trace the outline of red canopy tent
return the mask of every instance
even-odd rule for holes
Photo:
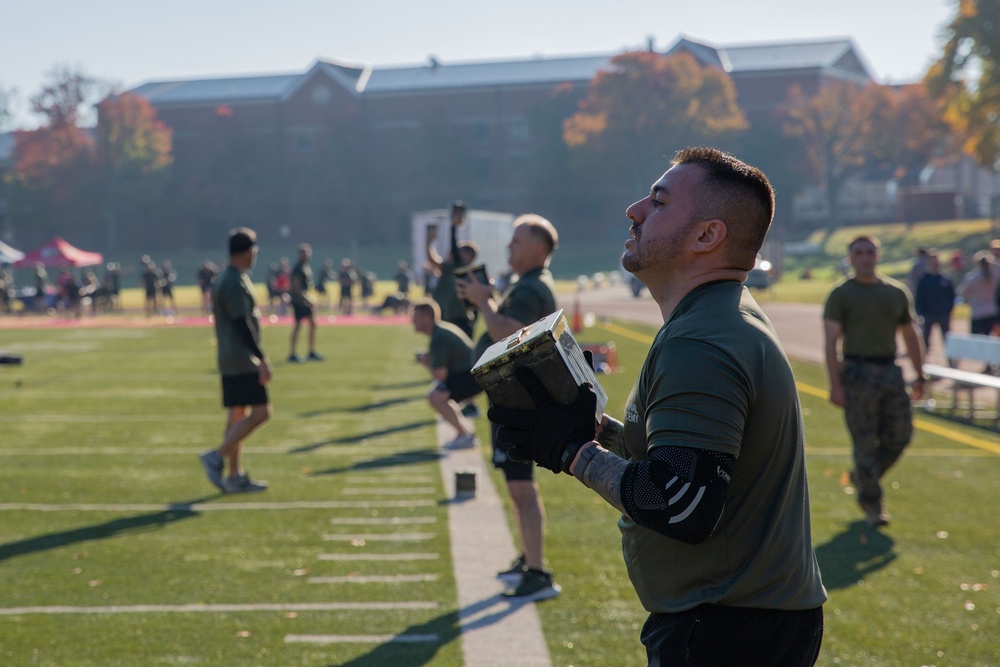
[[[40,262],[47,267],[76,267],[95,266],[103,263],[103,255],[99,253],[80,250],[59,237],[56,237],[27,255],[15,264],[15,268],[31,267]]]

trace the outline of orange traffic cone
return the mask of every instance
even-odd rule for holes
[[[574,312],[572,320],[571,329],[573,333],[580,333],[583,329],[582,320],[580,310],[579,295],[577,295],[574,301]]]

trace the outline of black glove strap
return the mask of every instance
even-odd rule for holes
[[[570,474],[570,467],[579,450],[587,443],[574,444],[572,443],[567,445],[561,456],[560,463],[561,470],[566,474]]]
[[[575,473],[575,476],[580,482],[589,487],[586,483],[584,476],[585,471],[593,459],[598,454],[599,450],[598,446],[587,447],[580,455],[580,461],[577,466]],[[585,446],[591,443],[584,443]]]

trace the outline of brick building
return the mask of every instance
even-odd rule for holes
[[[357,242],[363,244],[404,241],[410,212],[439,207],[458,196],[478,208],[516,212],[534,210],[560,220],[579,217],[578,213],[559,209],[558,196],[544,199],[538,159],[558,139],[559,123],[584,98],[592,78],[615,54],[449,64],[435,61],[407,67],[378,67],[320,60],[303,73],[144,83],[131,91],[148,99],[174,132],[175,165],[171,196],[177,207],[165,218],[122,233],[125,245],[171,247],[212,247],[226,230],[240,223],[254,226],[266,238],[310,239],[314,243]],[[718,47],[682,37],[663,53],[689,52],[701,62],[724,69],[734,81],[740,105],[754,124],[765,122],[795,84],[809,94],[829,80],[871,81],[863,60],[850,39]],[[610,185],[602,195],[608,208],[591,211],[593,227],[612,214],[616,220],[632,194]]]

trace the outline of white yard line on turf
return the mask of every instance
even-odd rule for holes
[[[54,504],[30,503],[0,503],[0,511],[39,511],[44,512],[77,511],[129,512],[144,511],[241,511],[264,510],[353,509],[383,508],[392,507],[428,507],[438,504],[433,500],[409,499],[405,500],[338,501],[309,501],[241,503],[234,502],[179,504]]]
[[[439,642],[439,636],[435,634],[415,634],[411,635],[287,635],[284,639],[285,643],[300,643],[321,645],[347,643],[370,643],[374,644],[395,643],[410,643]]]
[[[315,611],[420,610],[436,609],[440,605],[436,602],[422,601],[403,601],[399,602],[374,602],[276,603],[218,604],[136,605],[80,606],[45,606],[0,608],[0,616],[12,616],[32,614],[122,614],[145,613],[208,613],[292,611],[299,612]]]

